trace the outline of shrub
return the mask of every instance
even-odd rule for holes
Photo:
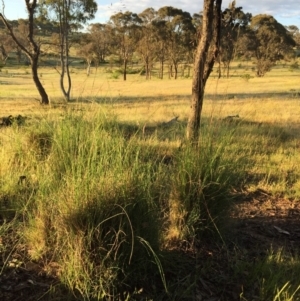
[[[111,73],[111,78],[114,79],[118,79],[120,75],[120,72],[118,71],[113,71],[112,75]]]
[[[289,71],[293,72],[294,71],[298,69],[299,67],[299,65],[297,61],[296,61],[289,66]]]
[[[298,69],[299,67],[299,65],[297,61],[295,62],[290,65],[290,69]]]
[[[243,79],[247,82],[252,78],[253,78],[250,74],[246,73],[248,74],[244,74],[240,77]]]

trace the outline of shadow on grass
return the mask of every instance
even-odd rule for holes
[[[238,143],[242,141],[246,142],[247,137],[252,139],[257,138],[261,140],[268,146],[269,152],[275,151],[280,145],[280,143],[284,143],[295,140],[297,137],[295,136],[296,132],[289,129],[283,125],[277,125],[261,122],[253,122],[253,121],[241,118],[210,118],[202,117],[201,122],[201,132],[211,131],[211,129],[217,129],[217,131],[222,131],[232,133]],[[146,139],[147,138],[154,137],[161,141],[167,140],[171,141],[176,140],[184,141],[187,124],[187,120],[172,119],[165,122],[155,123],[146,123],[142,126],[128,122],[121,122],[117,121],[117,127],[126,139],[129,139],[135,137]],[[266,149],[261,149],[261,151],[266,151]]]
[[[87,263],[83,268],[88,278],[87,283],[91,284],[89,295],[79,296],[93,300],[99,300],[96,296],[102,289],[103,300],[146,300],[150,298],[154,300],[192,300],[195,295],[195,259],[193,255],[177,250],[159,250],[159,234],[161,230],[161,223],[155,213],[141,195],[133,195],[129,198],[124,198],[118,192],[110,199],[106,195],[101,199],[93,200],[91,204],[84,205],[72,215],[68,216],[67,223],[71,230],[70,232],[83,233],[87,239],[85,244],[86,248],[82,253],[82,263]],[[81,279],[69,279],[73,287],[81,288]],[[94,266],[90,271],[87,266]],[[101,278],[101,285],[97,280]],[[85,252],[87,257],[83,258]]]
[[[42,261],[38,262],[30,260],[26,248],[23,243],[20,233],[22,226],[22,217],[18,215],[13,216],[11,211],[10,219],[4,218],[0,207],[0,299],[7,301],[34,301],[39,300],[46,301],[62,300],[71,301],[75,301],[74,293],[68,289],[65,285],[61,283],[57,277],[53,275],[54,270],[57,270],[58,266],[54,261],[48,265],[47,261]],[[51,266],[52,272],[49,271]],[[47,271],[45,268],[47,265]]]
[[[192,98],[190,94],[184,94],[178,95],[166,95],[144,96],[119,96],[101,97],[97,96],[85,97],[79,97],[71,101],[73,103],[86,103],[109,104],[138,104],[144,102],[160,102],[162,103],[172,101],[188,101]],[[280,98],[285,99],[295,99],[299,98],[299,92],[295,91],[288,92],[276,92],[272,93],[268,92],[254,93],[221,93],[213,94],[205,93],[205,99],[216,101],[236,100],[237,101],[251,98],[254,99],[262,99],[266,98],[271,99],[276,99]]]
[[[118,271],[119,275],[113,284],[116,291],[111,291],[111,300],[125,300],[131,294],[130,300],[145,300],[150,298],[157,300],[241,300],[241,295],[248,300],[273,300],[275,286],[280,288],[290,280],[291,290],[296,289],[297,274],[300,268],[299,262],[286,261],[287,255],[297,254],[299,249],[299,219],[291,200],[279,200],[275,198],[272,204],[272,196],[264,191],[259,191],[255,194],[240,194],[235,196],[240,203],[238,214],[226,216],[227,222],[221,230],[221,235],[204,235],[192,253],[186,246],[185,242],[172,248],[161,251],[148,235],[157,233],[158,224],[152,223],[149,208],[140,207],[140,200],[145,201],[145,196],[137,194],[127,199],[121,198],[125,190],[135,193],[136,187],[123,186],[123,190],[115,192],[112,198],[107,198],[104,207],[98,199],[83,205],[67,217],[67,225],[74,234],[78,233],[90,238],[90,244],[86,244],[86,254],[90,264],[84,267],[91,268],[91,280],[107,278],[111,279],[113,271]],[[74,279],[75,283],[67,290],[57,279],[40,276],[41,269],[29,271],[29,265],[22,264],[20,268],[13,269],[9,267],[1,274],[0,297],[4,300],[60,300],[63,295],[64,300],[82,299],[76,290],[82,279]],[[277,136],[284,128],[240,120],[215,120],[203,119],[204,130],[209,130],[212,123],[225,131],[234,130],[234,136],[241,139],[253,131],[271,139],[275,149],[279,137],[285,143],[293,136]],[[171,124],[158,124],[143,128],[130,124],[120,122],[116,125],[127,140],[136,136],[145,139],[155,135],[159,140],[183,137],[182,133],[186,127],[186,121],[177,121]],[[153,252],[137,237],[144,237],[160,260],[169,293],[164,292],[162,276]],[[279,251],[282,247],[287,254],[272,256],[271,250]],[[135,249],[132,248],[132,228],[135,236],[134,242]],[[220,195],[220,201],[224,200],[228,195]],[[286,212],[280,213],[279,203]],[[89,300],[100,300],[95,297]],[[127,217],[122,208],[126,209]],[[273,210],[268,210],[267,205]],[[120,260],[116,259],[121,255]]]
[[[297,201],[274,197],[262,190],[259,189],[251,193],[242,193],[236,197],[238,205],[228,218],[227,227],[222,230],[225,245],[212,241],[207,241],[200,246],[197,255],[197,269],[199,277],[197,283],[199,293],[202,298],[216,298],[220,300],[298,300],[300,293],[297,289],[299,285],[300,260],[299,256],[300,246],[300,206]],[[294,298],[290,298],[295,291]],[[279,291],[284,288],[280,295]]]

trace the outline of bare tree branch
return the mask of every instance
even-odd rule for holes
[[[25,47],[17,37],[12,27],[9,23],[5,16],[0,12],[0,19],[8,31],[9,34],[15,43],[26,55],[29,58],[31,66],[33,80],[39,93],[41,97],[41,104],[49,105],[49,99],[47,94],[42,84],[39,79],[38,74],[38,65],[40,53],[40,46],[34,40],[34,13],[37,6],[37,0],[25,0],[26,7],[28,14],[28,30],[27,39],[29,43],[29,47]],[[2,0],[2,6],[5,7],[4,0]],[[4,13],[4,7],[2,12]]]

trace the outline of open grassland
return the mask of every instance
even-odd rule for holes
[[[142,75],[128,75],[128,80],[124,82],[120,74],[117,79],[113,78],[113,73],[107,72],[107,68],[92,69],[92,73],[88,78],[83,68],[73,68],[71,73],[73,82],[72,97],[74,102],[102,104],[104,108],[112,109],[121,118],[125,120],[129,118],[134,121],[141,119],[145,121],[163,121],[174,113],[185,119],[188,113],[191,90],[191,80],[186,78],[170,79],[161,80],[154,77],[150,80],[146,81]],[[292,71],[286,67],[279,66],[266,76],[262,78],[251,77],[252,72],[248,66],[242,67],[234,66],[231,71],[231,77],[218,79],[215,71],[207,83],[206,98],[204,106],[204,116],[212,115],[221,117],[234,113],[241,114],[243,118],[248,118],[253,121],[264,122],[299,122],[299,112],[297,108],[298,82],[300,71],[296,70]],[[31,78],[30,68],[26,67],[14,68],[5,67],[0,74],[1,91],[0,91],[2,115],[15,112],[40,114],[38,105],[39,97]],[[53,106],[61,101],[61,93],[59,87],[59,76],[54,68],[40,68],[41,79],[51,99]],[[286,107],[286,100],[290,100],[288,104],[289,110],[281,110]]]
[[[29,68],[4,67],[0,74],[0,92],[1,116],[26,116],[25,124],[0,128],[0,299],[5,300],[265,300],[300,300],[299,220],[300,216],[300,127],[299,72],[281,64],[263,78],[251,77],[252,63],[238,62],[232,67],[230,79],[218,78],[214,72],[207,85],[202,121],[200,150],[193,149],[185,142],[185,131],[191,91],[191,79],[186,78],[158,80],[154,77],[148,81],[138,74],[130,74],[126,82],[115,72],[103,67],[94,69],[88,78],[83,68],[72,68],[73,90],[71,103],[65,103],[60,94],[57,71],[50,68],[40,68],[41,78],[51,99],[50,107],[41,107],[38,102],[38,95],[32,82]],[[177,122],[167,123],[178,116]]]

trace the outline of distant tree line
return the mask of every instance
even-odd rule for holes
[[[151,78],[151,70],[154,64],[158,62],[160,66],[158,77],[163,78],[164,68],[167,67],[172,77],[178,78],[178,64],[191,64],[194,59],[194,54],[202,24],[202,14],[191,14],[175,7],[166,6],[156,10],[150,7],[138,14],[128,11],[115,13],[106,24],[96,23],[89,25],[87,33],[80,33],[82,26],[80,22],[70,24],[71,40],[70,45],[78,48],[77,54],[85,59],[88,67],[87,74],[92,63],[97,65],[103,62],[111,55],[118,56],[123,65],[123,76],[125,81],[128,64],[132,59],[135,53],[143,63],[145,75],[147,79]],[[264,76],[278,60],[292,57],[295,53],[293,47],[300,44],[300,33],[298,28],[293,25],[285,27],[279,23],[270,15],[259,15],[252,17],[251,13],[244,13],[241,7],[236,7],[234,1],[223,12],[220,53],[218,59],[220,76],[229,76],[230,64],[234,59],[255,59],[257,76]],[[44,8],[40,7],[36,14],[35,21],[35,34],[42,36],[50,36],[51,44],[58,46],[53,48],[55,52],[59,53],[59,42],[60,27],[59,20],[49,18]],[[0,53],[3,63],[8,57],[9,52],[15,51],[19,64],[23,55],[20,47],[13,42],[10,36],[6,34],[5,30],[1,30],[0,41]],[[26,44],[25,40],[28,20],[21,19],[10,22],[22,43]]]
[[[202,13],[191,15],[187,12],[170,6],[166,6],[156,10],[149,8],[138,14],[127,11],[112,15],[107,23],[103,24],[97,23],[90,25],[87,33],[83,33],[79,39],[80,49],[77,54],[85,59],[88,66],[93,62],[97,65],[103,62],[111,55],[117,56],[123,63],[123,76],[125,81],[128,63],[132,60],[134,55],[140,58],[143,64],[144,72],[147,79],[151,78],[151,70],[155,63],[159,63],[158,77],[163,79],[164,69],[168,68],[170,75],[176,79],[178,75],[178,67],[180,63],[188,67],[194,60],[194,56],[202,25]],[[219,76],[229,76],[231,62],[236,59],[252,59],[256,63],[255,71],[257,76],[262,77],[281,59],[290,59],[295,56],[295,46],[300,44],[300,36],[299,29],[295,26],[285,27],[269,15],[258,15],[253,17],[250,13],[243,12],[242,7],[236,7],[234,1],[222,13],[220,51],[217,59]]]

